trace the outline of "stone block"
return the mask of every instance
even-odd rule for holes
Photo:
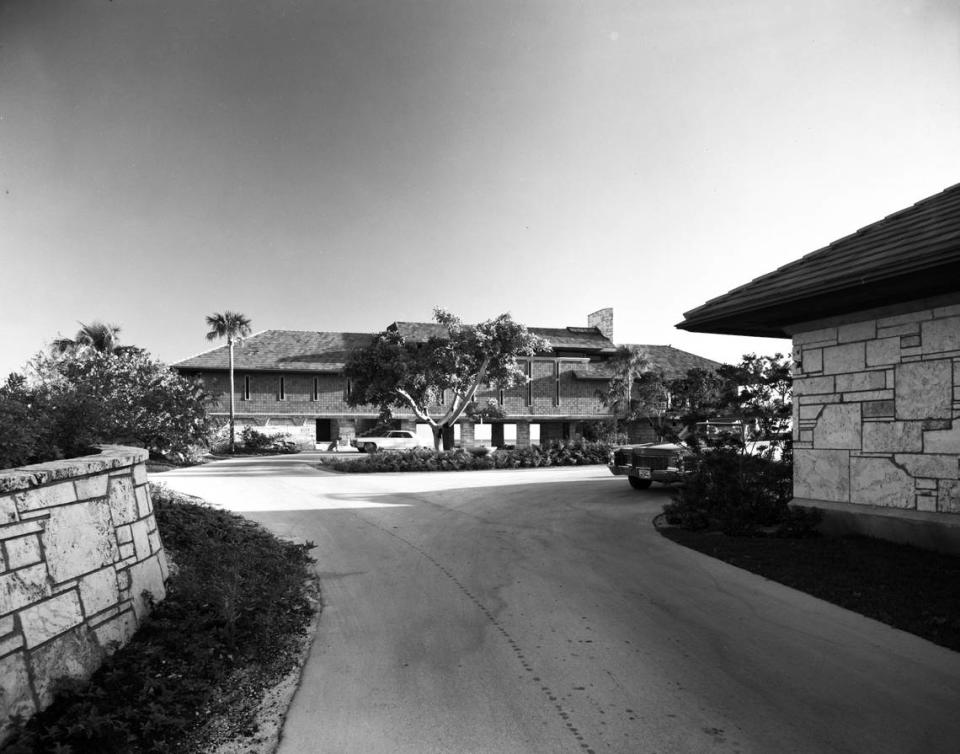
[[[901,466],[913,477],[918,477],[944,479],[958,479],[958,457],[955,453],[951,455],[941,454],[933,454],[929,453],[899,454],[894,455],[894,462]]]
[[[935,492],[930,493],[920,493],[916,495],[915,506],[916,510],[923,512],[937,512],[937,497]]]
[[[925,479],[919,478],[915,479],[916,487],[917,489],[932,490],[936,490],[938,486],[938,480],[934,479]]]
[[[137,622],[135,616],[129,609],[104,621],[93,628],[94,633],[101,648],[109,652],[125,645],[137,630]]]
[[[0,525],[4,525],[16,522],[19,519],[17,506],[16,495],[12,493],[0,495]]]
[[[937,500],[938,510],[945,513],[960,513],[960,481],[956,480],[940,480],[938,484],[938,489]]]
[[[914,479],[905,469],[886,458],[874,458],[860,457],[851,459],[851,503],[909,509],[915,505]]]
[[[109,503],[113,518],[114,525],[131,523],[138,518],[138,507],[131,478],[127,475],[112,477],[109,482]]]
[[[15,628],[15,621],[13,615],[9,615],[0,619],[0,636],[5,636],[12,633]]]
[[[155,530],[150,532],[149,536],[149,540],[150,548],[151,553],[158,552],[162,550],[162,543],[160,539],[160,536],[158,531]]]
[[[921,327],[923,354],[933,354],[960,350],[960,316],[955,316],[923,322]]]
[[[84,500],[94,498],[103,497],[107,495],[108,477],[106,474],[100,474],[95,476],[73,480],[78,500]]]
[[[861,449],[861,413],[859,404],[832,404],[824,406],[814,429],[814,446],[818,449]]]
[[[136,558],[136,551],[133,543],[131,542],[120,545],[119,552],[120,560],[124,562],[128,560]]]
[[[919,333],[915,335],[902,335],[900,344],[902,353],[912,352],[912,349],[921,349],[921,340]],[[922,354],[922,349],[918,352]]]
[[[803,350],[802,362],[804,373],[811,373],[822,372],[823,368],[823,352],[822,348],[812,348]]]
[[[147,519],[142,519],[133,523],[131,527],[137,558],[142,560],[150,555],[149,532],[149,523]]]
[[[923,448],[922,424],[918,422],[864,422],[862,430],[863,452],[921,452]]]
[[[835,393],[835,379],[831,376],[823,377],[801,378],[793,382],[793,391],[795,396],[830,394]]]
[[[821,343],[836,342],[837,338],[837,327],[831,327],[800,333],[793,335],[793,342],[797,345],[805,345],[813,343]]]
[[[146,469],[144,464],[138,464],[133,467],[133,483],[137,486],[147,484],[148,480]]]
[[[911,322],[902,324],[882,327],[878,326],[877,334],[879,338],[895,337],[899,338],[905,335],[912,335],[919,334],[920,330],[920,322]]]
[[[933,313],[934,318],[939,318],[956,316],[960,316],[960,304],[953,304],[934,308]]]
[[[132,525],[126,525],[115,528],[117,541],[120,544],[124,544],[133,541],[132,529]]]
[[[895,396],[893,390],[876,390],[872,391],[854,392],[843,393],[844,402],[865,402],[870,401],[893,400]]]
[[[893,417],[895,412],[895,403],[893,399],[887,400],[866,401],[861,404],[862,415],[865,419],[870,418],[876,418]]]
[[[863,371],[866,365],[865,343],[857,342],[825,348],[823,352],[823,371],[824,375]]]
[[[77,501],[73,481],[67,481],[33,489],[19,493],[16,497],[18,510],[22,513],[29,511],[35,511],[68,504]]]
[[[19,615],[27,647],[33,648],[83,623],[83,617],[78,593],[74,590],[56,596],[24,608]]]
[[[29,534],[25,536],[5,540],[4,545],[7,555],[6,560],[8,569],[12,570],[41,562],[43,558],[38,534]]]
[[[0,638],[0,658],[13,653],[24,647],[24,639],[21,633],[15,633]],[[0,705],[2,705],[2,700],[0,700]]]
[[[837,375],[835,392],[871,391],[886,389],[886,373],[883,371],[866,371],[857,373]]]
[[[130,595],[133,601],[133,607],[138,623],[142,622],[149,610],[149,598],[159,602],[165,595],[165,587],[162,573],[157,555],[130,566],[128,570],[131,582]]]
[[[0,574],[0,614],[5,615],[32,603],[46,598],[52,593],[46,568],[43,564],[39,564],[14,571]]]
[[[952,391],[952,365],[949,359],[901,364],[896,369],[896,418],[905,420],[914,419],[938,419],[951,417]]]
[[[924,450],[929,453],[949,453],[960,454],[960,422],[951,422],[952,428],[941,430],[930,430],[923,433]]]
[[[840,502],[849,502],[850,494],[850,459],[848,451],[815,449],[807,450],[795,449],[794,467],[794,493],[795,497]]]
[[[111,508],[103,501],[92,500],[71,506],[52,510],[46,529],[41,536],[51,577],[56,582],[62,582],[100,568],[117,560],[117,552],[111,517]]]
[[[137,503],[138,516],[141,518],[148,516],[152,511],[152,507],[149,495],[149,490],[147,485],[143,485],[135,488],[135,495]]]
[[[932,318],[932,311],[926,309],[913,312],[885,317],[877,320],[877,327],[889,327],[913,323],[918,323]]]
[[[807,404],[802,402],[799,406],[798,420],[806,421],[809,420],[816,421],[819,417],[824,407],[824,404],[816,403]]]
[[[81,601],[85,615],[90,616],[101,612],[118,603],[119,599],[119,593],[115,569],[111,565],[100,570],[86,575],[80,579],[79,586]]]
[[[29,674],[26,657],[22,651],[0,658],[0,700],[3,712],[0,716],[0,742],[12,731],[11,717],[18,716],[25,718],[32,716],[36,711],[31,690]]]
[[[65,679],[80,680],[87,680],[101,663],[104,653],[100,648],[92,631],[84,626],[68,632],[30,654],[29,660],[35,680],[35,689],[41,706],[46,706],[52,702],[59,683]]]
[[[876,320],[871,319],[866,321],[847,324],[839,326],[837,332],[838,338],[838,342],[842,344],[850,342],[873,340],[876,336]]]

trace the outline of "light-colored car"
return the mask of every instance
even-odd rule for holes
[[[349,442],[361,452],[376,452],[380,450],[395,450],[410,449],[422,447],[415,433],[407,430],[392,430],[381,436],[362,436],[353,439]]]
[[[645,443],[621,446],[611,451],[608,467],[613,475],[627,476],[629,484],[635,489],[648,489],[654,481],[665,484],[669,484],[682,481],[686,475],[685,460],[694,454],[685,446],[673,443]]]

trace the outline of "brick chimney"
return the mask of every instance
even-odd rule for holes
[[[603,335],[613,342],[613,308],[604,308],[587,315],[587,327],[597,327]]]

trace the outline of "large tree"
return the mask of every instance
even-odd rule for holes
[[[54,340],[51,345],[51,352],[55,355],[70,355],[86,350],[92,350],[102,353],[112,352],[119,348],[119,326],[95,320],[89,324],[79,323],[81,327],[73,339],[61,337]]]
[[[371,405],[378,407],[384,417],[390,416],[393,409],[408,410],[432,428],[435,448],[439,450],[447,428],[451,428],[475,400],[476,393],[481,386],[510,387],[527,381],[526,372],[521,361],[546,348],[547,343],[505,314],[475,325],[464,325],[458,317],[441,308],[435,308],[434,319],[442,328],[442,333],[423,340],[406,339],[398,330],[387,330],[377,334],[369,345],[352,353],[345,367],[345,374],[353,382],[349,402],[352,406]],[[431,407],[440,407],[434,416]]]
[[[661,441],[670,429],[670,394],[662,373],[652,369],[649,359],[635,347],[622,344],[608,361],[613,373],[605,389],[596,391],[600,400],[609,407],[618,427],[624,430],[627,422],[641,421],[648,423]]]
[[[251,322],[244,314],[228,311],[222,313],[215,313],[206,317],[207,325],[211,328],[206,337],[210,340],[221,338],[227,338],[229,358],[229,415],[230,437],[230,453],[235,452],[235,401],[234,378],[234,343],[240,341],[251,333]]]

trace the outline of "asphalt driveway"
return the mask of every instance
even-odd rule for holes
[[[232,460],[157,476],[172,487],[238,511],[283,535],[315,541],[325,605],[318,634],[284,730],[280,752],[953,752],[960,740],[960,655],[673,544],[656,533],[650,522],[667,498],[665,490],[634,491],[599,467],[428,474],[342,475],[315,471],[313,454],[269,459]]]

